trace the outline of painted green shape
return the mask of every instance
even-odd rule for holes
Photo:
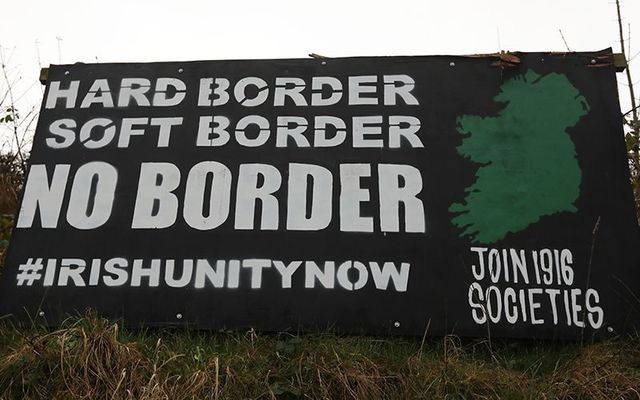
[[[460,236],[469,236],[473,242],[493,243],[503,238],[509,233],[522,231],[544,216],[562,212],[577,212],[574,203],[579,195],[582,175],[576,156],[575,147],[567,131],[589,112],[589,106],[585,99],[563,74],[552,73],[542,76],[530,70],[525,73],[505,82],[494,101],[506,104],[496,116],[465,115],[458,117],[458,132],[465,135],[461,145],[457,148],[458,153],[473,162],[481,164],[476,174],[476,181],[465,190],[467,194],[463,202],[452,204],[449,210],[457,214],[452,220],[453,224],[464,230]]]

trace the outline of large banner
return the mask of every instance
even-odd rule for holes
[[[478,336],[574,338],[613,335],[636,328],[640,306],[640,244],[630,186],[612,54],[605,52],[563,54],[533,53],[470,57],[401,57],[58,65],[50,68],[24,193],[0,287],[0,313],[21,321],[54,325],[89,308],[134,325],[186,325],[199,328],[253,328],[265,330],[335,330],[349,332]]]

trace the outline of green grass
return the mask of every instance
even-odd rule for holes
[[[483,399],[487,398],[520,399],[604,399],[640,397],[640,338],[630,337],[582,346],[576,343],[530,342],[507,340],[489,342],[481,340],[464,341],[452,336],[436,339],[375,337],[363,336],[339,336],[331,333],[299,335],[246,332],[210,332],[174,329],[131,331],[91,314],[81,318],[69,319],[61,329],[49,330],[40,327],[16,328],[5,322],[0,324],[0,399],[355,399]]]

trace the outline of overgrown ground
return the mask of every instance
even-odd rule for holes
[[[0,398],[12,399],[355,399],[512,398],[551,399],[627,399],[640,397],[640,339],[636,337],[615,340],[589,345],[508,341],[476,341],[464,343],[452,336],[423,342],[418,338],[383,338],[321,334],[298,336],[286,334],[258,334],[254,332],[216,333],[168,329],[156,331],[136,332],[120,329],[119,325],[89,315],[71,320],[59,330],[46,330],[41,328],[15,329],[5,322],[0,328]]]

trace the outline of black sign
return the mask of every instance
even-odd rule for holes
[[[87,307],[136,325],[184,324],[200,328],[254,328],[266,330],[312,330],[330,327],[345,332],[486,336],[571,338],[628,331],[636,326],[640,304],[639,238],[631,194],[612,55],[607,51],[595,53],[550,54],[537,53],[476,57],[408,57],[184,62],[179,63],[64,65],[51,67],[34,143],[29,173],[1,285],[0,312],[21,321],[34,320],[53,325]]]

